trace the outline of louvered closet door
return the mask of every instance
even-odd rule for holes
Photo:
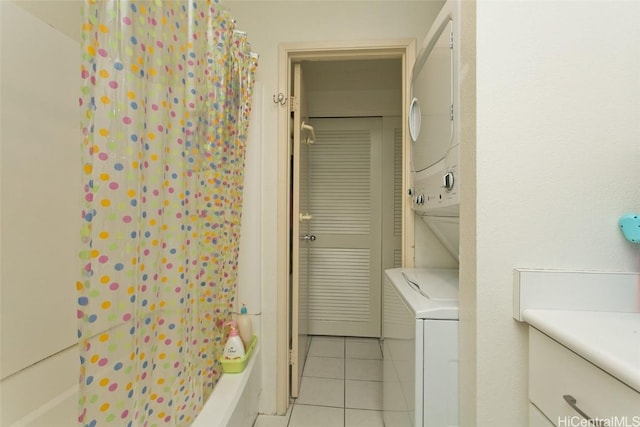
[[[402,189],[403,173],[402,165],[403,159],[403,144],[402,121],[400,117],[383,117],[383,165],[382,178],[383,182],[382,205],[383,212],[382,235],[382,271],[402,266],[402,203],[403,193]]]
[[[309,270],[309,334],[380,337],[381,253],[382,195],[382,118],[346,118],[341,119],[314,119],[312,123],[315,129],[316,139],[310,159],[310,209],[313,214],[310,232],[317,237],[310,249]]]

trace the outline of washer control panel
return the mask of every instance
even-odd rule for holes
[[[459,187],[457,157],[457,150],[453,150],[444,162],[426,170],[413,174],[413,185],[409,191],[412,208],[416,211],[426,214],[442,215],[443,216],[456,215],[458,211],[459,201]]]

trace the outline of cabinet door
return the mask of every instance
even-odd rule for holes
[[[529,400],[544,413],[547,418],[559,425],[564,425],[571,420],[581,417],[578,410],[595,420],[608,420],[610,425],[621,420],[630,423],[638,421],[638,408],[640,408],[640,393],[615,378],[552,339],[533,328],[530,328],[529,339]],[[571,404],[568,400],[575,400]]]

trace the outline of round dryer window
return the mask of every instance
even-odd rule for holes
[[[419,103],[418,99],[414,97],[411,102],[409,112],[409,129],[411,138],[413,142],[417,141],[419,136],[421,125],[421,112]]]

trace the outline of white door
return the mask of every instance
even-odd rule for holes
[[[309,265],[309,246],[314,242],[309,229],[312,215],[309,209],[309,148],[313,142],[309,128],[304,125],[308,123],[301,68],[300,64],[294,64],[293,74],[294,78],[293,92],[291,96],[292,102],[293,131],[292,144],[292,211],[291,224],[292,228],[291,279],[291,300],[290,365],[291,394],[294,398],[298,396],[300,383],[309,345],[308,301]]]
[[[386,269],[402,267],[402,201],[404,194],[402,190],[403,170],[402,166],[403,160],[403,133],[401,116],[385,116],[383,120],[382,186],[382,275]]]
[[[310,159],[310,201],[313,218],[310,231],[316,238],[310,249],[309,278],[309,334],[314,335],[330,335],[380,337],[382,237],[381,231],[382,217],[382,118],[342,118],[338,119],[313,119],[311,123],[315,129],[316,139]]]

